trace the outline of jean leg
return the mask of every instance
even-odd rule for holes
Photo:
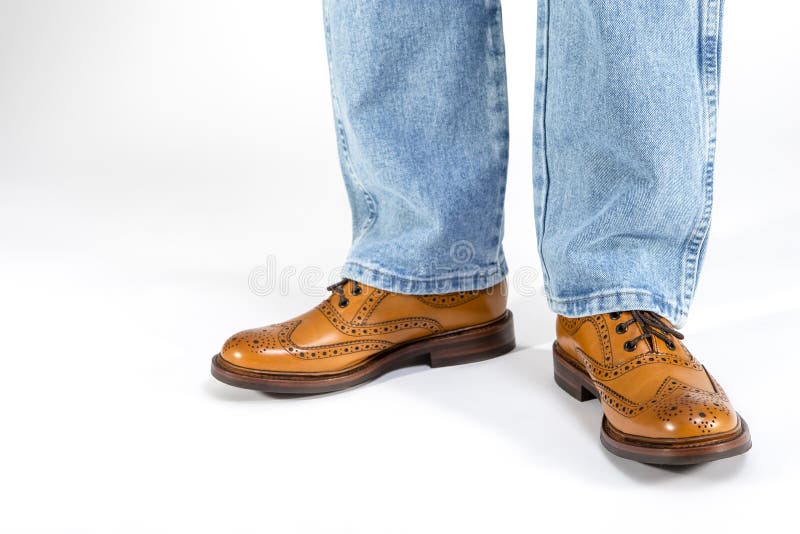
[[[334,110],[341,163],[352,211],[353,239],[343,273],[347,277],[391,291],[417,294],[488,288],[503,279],[507,271],[502,249],[503,213],[508,147],[508,125],[504,51],[499,0],[462,1],[430,0],[323,0]]]
[[[652,310],[681,326],[685,322],[701,266],[711,215],[713,165],[719,76],[719,55],[722,0],[678,0],[667,2],[644,0],[539,0],[534,147],[535,216],[549,305],[554,311],[571,317],[631,309]]]

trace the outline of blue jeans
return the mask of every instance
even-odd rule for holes
[[[710,220],[719,70],[722,0],[539,0],[534,133],[534,191],[538,244],[549,305],[553,311],[572,317],[631,309],[651,310],[680,326],[685,321],[701,267]],[[504,49],[499,0],[325,0],[325,21],[334,108],[341,163],[352,210],[353,240],[344,269],[344,276],[391,291],[418,294],[487,288],[508,275],[502,247],[503,211],[508,151],[508,118]]]

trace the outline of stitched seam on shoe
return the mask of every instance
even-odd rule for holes
[[[393,325],[397,323],[404,323],[416,321],[421,322],[432,323],[437,328],[436,333],[443,330],[442,324],[432,318],[419,316],[413,317],[406,317],[384,321],[376,323],[360,323],[347,320],[330,307],[332,312],[336,313],[340,324],[345,325],[349,328],[357,330],[380,328],[387,325]],[[332,326],[338,329],[338,325],[330,319],[321,308],[321,313]],[[422,326],[409,326],[397,330],[397,331],[426,328]],[[345,332],[346,335],[356,336],[356,334]],[[325,303],[319,306],[324,307]],[[370,335],[371,333],[363,335]]]

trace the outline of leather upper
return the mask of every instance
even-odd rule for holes
[[[376,353],[390,348],[400,343],[488,322],[500,317],[506,310],[507,292],[505,281],[485,290],[431,295],[409,295],[395,293],[349,281],[342,286],[345,306],[339,305],[342,300],[336,292],[316,307],[299,316],[284,322],[237,333],[226,341],[220,354],[223,359],[235,365],[254,370],[281,373],[328,373],[342,371],[363,361]]]
[[[557,317],[557,346],[560,352],[575,365],[589,374],[598,391],[605,415],[613,427],[622,432],[645,438],[660,439],[710,438],[735,430],[738,424],[738,417],[723,389],[719,385],[678,339],[669,335],[669,342],[652,335],[640,340],[632,347],[626,342],[642,334],[642,326],[635,321],[628,325],[632,316],[630,311],[577,318]]]

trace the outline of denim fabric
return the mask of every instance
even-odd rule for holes
[[[353,218],[353,241],[343,275],[388,290],[406,293],[437,293],[488,287],[502,280],[507,271],[502,249],[503,211],[508,148],[508,125],[503,43],[498,2],[441,0],[329,0],[324,3],[333,97],[342,169],[348,189]]]
[[[710,221],[718,84],[722,0],[539,0],[534,131],[534,200],[539,249],[548,300],[552,310],[571,317],[627,309],[656,311],[679,326],[685,321],[702,261]],[[343,275],[387,290],[409,293],[437,293],[484,288],[499,282],[507,273],[502,247],[504,197],[508,148],[508,126],[504,52],[499,1],[391,0],[325,0],[325,24],[340,157],[353,215],[353,241]]]

